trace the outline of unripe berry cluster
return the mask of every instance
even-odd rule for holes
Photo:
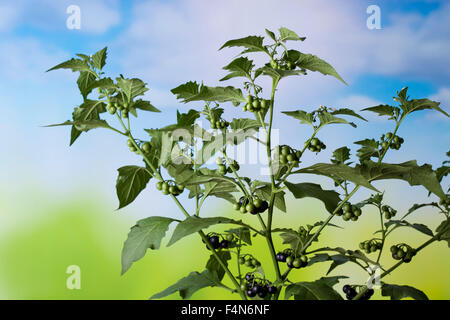
[[[416,251],[408,245],[406,244],[399,244],[391,246],[390,250],[392,254],[393,259],[397,260],[401,260],[406,263],[409,263],[416,254]]]
[[[241,256],[239,259],[239,264],[244,265],[247,267],[251,268],[255,268],[261,265],[261,264],[258,260],[251,256],[248,256],[246,259],[246,256]]]
[[[242,109],[245,113],[245,111],[253,112],[266,111],[268,108],[270,102],[266,100],[262,99],[249,95],[248,95],[246,100],[246,104],[242,107]]]
[[[394,149],[395,150],[399,150],[404,141],[404,139],[396,135],[393,135],[393,133],[389,132],[384,135],[382,135],[381,140],[381,148],[384,150],[388,148]],[[389,141],[392,139],[391,143],[389,145]]]
[[[357,221],[358,219],[362,213],[361,209],[356,206],[351,204],[347,202],[342,207],[336,214],[336,215],[341,216],[344,221],[350,221],[348,220]]]
[[[114,115],[117,111],[121,112],[121,116],[124,118],[128,118],[129,114],[128,105],[128,103],[126,102],[122,105],[116,102],[112,103],[114,104],[108,104],[107,106],[107,110],[110,114]]]
[[[382,247],[382,242],[375,239],[370,239],[372,240],[367,240],[360,243],[359,245],[360,249],[365,251],[367,254],[375,252],[378,250],[380,250]]]
[[[300,150],[296,150],[286,145],[284,145],[279,147],[279,162],[284,165],[298,165],[299,159],[301,158],[302,154]]]
[[[218,120],[212,119],[210,123],[211,123],[211,129],[225,129],[229,126],[229,122],[228,122],[224,120]]]
[[[214,249],[228,249],[233,242],[234,238],[231,234],[224,236],[219,234],[213,233],[209,233],[206,237],[210,244]],[[209,248],[206,244],[206,247],[209,251]],[[202,240],[203,244],[204,243],[206,241]]]
[[[308,257],[304,255],[299,255],[297,256],[289,249],[282,252],[277,253],[276,258],[277,261],[282,262],[286,262],[286,263],[289,268],[293,268],[298,269],[304,267],[306,267],[308,263]]]
[[[233,206],[234,209],[244,214],[248,212],[254,215],[259,214],[257,213],[262,213],[267,210],[269,206],[267,201],[266,200],[262,200],[256,197],[254,197],[253,201],[251,201],[246,197],[241,197],[238,202],[236,202]]]
[[[311,152],[315,152],[317,153],[321,151],[326,149],[326,145],[321,141],[317,138],[314,138],[309,141],[309,144],[307,140],[305,143],[305,145]]]
[[[185,185],[178,184],[172,181],[167,181],[163,182],[161,181],[156,184],[156,186],[157,190],[161,190],[164,195],[173,194],[171,195],[177,196],[183,192],[185,187],[183,186]]]
[[[397,212],[398,211],[386,205],[385,205],[381,208],[385,218],[388,219],[390,219],[396,215]]]
[[[295,63],[291,61],[286,59],[283,59],[279,61],[272,60],[270,63],[270,66],[275,69],[288,70],[293,70],[296,68],[296,64]]]
[[[268,295],[272,295],[277,293],[277,288],[270,283],[269,281],[261,279],[256,279],[253,274],[247,273],[245,277],[245,281],[241,285],[241,290],[245,292],[248,297],[252,298],[257,296],[263,299]]]
[[[240,167],[237,161],[233,160],[233,161],[228,168],[223,158],[220,157],[216,159],[216,163],[218,166],[219,174],[224,175],[228,173],[232,173],[234,168],[234,171],[238,171],[240,168]]]
[[[360,286],[343,285],[343,291],[346,295],[346,298],[349,300],[353,300],[358,294],[358,293],[355,288],[356,287],[360,288]],[[374,294],[374,290],[372,289],[367,289],[364,293],[360,298],[360,300],[369,300],[372,296]]]

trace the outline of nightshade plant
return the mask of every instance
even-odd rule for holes
[[[163,128],[145,130],[147,135],[141,140],[132,133],[131,116],[137,117],[138,111],[159,112],[157,108],[141,97],[148,90],[145,83],[139,79],[120,76],[114,79],[105,76],[103,69],[107,54],[106,48],[90,56],[81,54],[50,69],[68,69],[79,72],[78,85],[84,102],[74,110],[72,120],[54,126],[71,126],[70,145],[83,133],[95,128],[109,129],[125,138],[129,149],[143,159],[143,165],[130,165],[119,168],[116,186],[120,209],[133,202],[152,180],[161,193],[172,198],[184,217],[179,220],[168,217],[153,216],[140,220],[132,227],[124,244],[122,255],[123,274],[150,249],[158,249],[170,225],[176,224],[168,246],[196,232],[211,254],[203,272],[192,272],[165,290],[152,296],[156,300],[178,291],[183,300],[204,287],[219,287],[240,295],[241,299],[344,299],[333,287],[346,276],[325,276],[313,281],[291,282],[288,275],[313,264],[327,261],[332,262],[328,273],[344,263],[355,263],[372,277],[375,267],[382,268],[381,279],[403,264],[411,262],[424,248],[437,241],[450,241],[449,197],[441,186],[442,180],[449,172],[448,161],[435,170],[428,164],[419,166],[415,160],[399,163],[387,163],[383,161],[387,153],[398,151],[405,140],[398,135],[401,124],[411,113],[427,109],[433,109],[447,116],[438,103],[427,99],[409,99],[406,87],[396,93],[396,106],[380,105],[363,109],[389,119],[393,130],[382,135],[380,139],[368,138],[357,142],[359,164],[350,162],[350,147],[344,146],[334,151],[329,163],[319,163],[309,166],[302,166],[302,156],[307,152],[318,153],[327,148],[325,142],[318,138],[319,132],[326,126],[337,124],[356,126],[349,118],[365,121],[364,117],[349,109],[336,109],[323,106],[311,112],[301,110],[281,112],[275,102],[278,83],[287,76],[305,76],[309,72],[319,72],[345,82],[332,66],[314,55],[287,48],[287,44],[293,44],[306,40],[287,28],[280,28],[278,36],[266,29],[269,45],[261,35],[227,41],[220,49],[239,46],[245,49],[223,69],[229,72],[221,81],[238,77],[244,79],[242,88],[208,86],[190,81],[173,89],[172,93],[183,103],[202,102],[203,110],[191,109],[184,113],[177,112],[176,122]],[[368,206],[374,206],[379,214],[380,224],[372,238],[364,239],[353,249],[316,245],[319,235],[336,220],[356,222]],[[326,220],[296,228],[274,228],[273,223],[278,211],[286,211],[285,194],[290,193],[297,199],[312,197],[323,202],[328,214]],[[386,203],[381,192],[371,183],[388,179],[399,179],[425,188],[436,201],[414,205],[403,215]],[[228,147],[242,143],[248,139],[254,139],[266,149],[270,173],[268,181],[259,181],[240,175],[240,164],[229,156]],[[288,116],[311,128],[311,135],[295,146],[273,145],[272,134],[274,116]],[[203,204],[211,196],[230,202],[229,207],[242,213],[242,221],[224,217],[200,217]],[[430,237],[423,245],[413,247],[406,243],[387,243],[389,237],[396,229],[407,227]],[[410,286],[382,283],[381,294],[392,299],[410,298],[427,299],[423,292]],[[443,216],[442,222],[434,232],[428,226],[408,221],[412,213],[423,207],[432,207]],[[369,299],[374,292],[369,283],[347,284],[343,288],[346,299]],[[262,265],[252,251],[252,236],[265,238],[272,265]],[[293,183],[291,178],[301,174],[322,176],[333,179],[335,190],[324,190],[321,185],[309,182]],[[240,106],[249,116],[244,118],[224,119],[224,109]],[[374,194],[365,201],[354,203],[351,198],[362,188],[370,189]],[[255,53],[266,56],[267,63],[258,67],[247,56]],[[389,245],[393,260],[381,262],[382,253]],[[263,77],[269,77],[272,84],[268,90],[258,84]],[[210,125],[210,130],[201,127],[196,120],[203,116]],[[263,269],[274,268],[274,279],[267,279]],[[284,247],[274,248],[274,236],[282,238]],[[194,212],[188,212],[182,202],[193,201]],[[256,129],[266,133],[265,139],[255,137]],[[183,193],[188,194],[181,202],[178,196]],[[213,226],[220,228],[217,232],[210,231]],[[91,98],[96,89],[98,93],[97,98]]]

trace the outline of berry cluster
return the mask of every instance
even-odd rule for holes
[[[292,251],[288,249],[282,252],[277,253],[276,258],[277,261],[282,262],[286,262],[287,266],[292,269],[293,268],[298,269],[304,267],[306,267],[308,263],[308,259],[307,256],[303,255],[295,256]]]
[[[284,145],[279,147],[279,162],[284,165],[298,165],[299,159],[301,158],[302,154],[300,150],[296,150],[286,145]]]
[[[314,138],[309,141],[309,144],[307,140],[305,143],[305,145],[311,152],[315,152],[317,153],[321,151],[326,149],[326,145],[321,141],[317,138]]]
[[[412,257],[416,255],[416,251],[408,245],[406,244],[397,244],[399,245],[395,245],[391,246],[390,250],[392,254],[393,259],[397,260],[401,260],[406,263],[409,263],[412,259]]]
[[[386,219],[390,219],[396,215],[397,212],[398,211],[386,205],[383,205],[381,209]]]
[[[171,194],[175,196],[177,196],[183,192],[184,190],[184,185],[178,184],[172,181],[167,181],[163,182],[161,181],[156,184],[157,191],[158,190],[160,190],[165,195]]]
[[[294,70],[296,67],[296,63],[289,60],[284,57],[284,59],[277,61],[274,60],[270,61],[270,65],[273,69],[290,70]]]
[[[404,139],[396,135],[393,135],[393,133],[389,132],[384,135],[381,136],[381,146],[383,150],[390,148],[395,150],[399,150],[404,141]],[[389,145],[389,141],[391,140],[392,138],[392,140]]]
[[[107,110],[110,114],[114,115],[117,111],[121,112],[122,119],[123,118],[128,118],[129,114],[128,105],[128,103],[126,102],[122,105],[116,102],[112,103],[114,104],[108,104],[107,106]]]
[[[238,171],[240,168],[240,167],[237,161],[233,160],[233,161],[228,168],[225,163],[223,158],[220,157],[216,159],[216,163],[218,166],[219,174],[224,175],[228,173],[232,173],[234,168],[234,171]]]
[[[225,129],[229,126],[229,122],[228,122],[224,120],[218,120],[212,119],[210,123],[211,123],[211,129]]]
[[[372,240],[367,240],[360,243],[359,245],[360,249],[365,251],[367,254],[375,252],[378,250],[380,250],[382,247],[382,243],[379,241],[375,239],[370,239]]]
[[[251,256],[248,256],[247,260],[245,256],[241,256],[239,259],[239,264],[244,265],[247,267],[251,268],[255,268],[261,265],[261,263],[256,259]]]
[[[246,101],[246,103],[242,108],[243,111],[256,112],[263,111],[263,112],[267,110],[269,105],[269,101],[248,95]]]
[[[353,221],[357,221],[360,216],[361,216],[362,212],[360,208],[347,202],[342,207],[336,214],[336,215],[341,216],[344,221],[352,220]]]
[[[254,215],[259,214],[257,213],[262,213],[267,210],[269,206],[267,201],[255,197],[252,202],[246,197],[241,197],[238,202],[235,203],[233,207],[234,209],[239,211],[244,214],[248,212]]]
[[[245,281],[241,285],[241,289],[246,293],[248,297],[252,298],[257,296],[263,299],[269,294],[270,295],[276,294],[277,288],[270,283],[269,281],[261,279],[256,279],[253,274],[247,273],[245,277]]]
[[[356,287],[360,288],[359,287],[361,286],[356,286],[344,285],[343,290],[343,291],[346,295],[346,298],[349,300],[353,300],[358,294],[358,293],[355,288]],[[372,289],[367,289],[361,297],[360,300],[369,300],[372,296],[374,294],[374,290]]]
[[[233,235],[228,235],[225,237],[221,235],[215,233],[211,233],[206,236],[211,246],[215,249],[228,249],[233,242],[233,238],[234,239]],[[206,241],[202,240],[203,244],[204,243]],[[208,246],[205,247],[209,250]]]

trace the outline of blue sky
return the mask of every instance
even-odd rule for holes
[[[9,169],[0,173],[0,188],[17,197],[25,189],[42,185],[58,197],[68,196],[72,191],[101,187],[102,193],[113,199],[116,168],[136,161],[135,157],[127,153],[121,140],[101,131],[91,132],[81,137],[72,148],[68,149],[69,133],[68,128],[44,129],[42,125],[60,122],[70,118],[73,107],[82,102],[75,83],[76,75],[63,71],[44,73],[46,69],[79,53],[92,53],[106,46],[110,47],[106,70],[112,76],[122,73],[128,77],[137,76],[149,83],[150,90],[146,96],[164,113],[144,116],[138,120],[139,127],[157,127],[173,122],[176,109],[187,110],[187,106],[179,104],[168,90],[188,80],[204,81],[210,85],[219,85],[218,80],[225,74],[221,69],[238,52],[234,50],[217,50],[226,40],[253,34],[264,34],[264,28],[274,29],[285,26],[308,38],[299,48],[304,52],[316,54],[331,63],[350,85],[344,86],[333,78],[315,74],[306,77],[286,80],[281,86],[278,95],[282,110],[311,109],[323,105],[358,109],[380,103],[393,103],[392,98],[396,90],[409,85],[411,96],[417,98],[428,97],[441,102],[444,110],[449,111],[450,97],[450,3],[446,1],[265,1],[217,1],[213,0],[155,1],[64,1],[18,1],[0,1],[0,133],[4,153],[1,161]],[[427,162],[436,166],[441,163],[449,146],[450,136],[448,120],[437,114],[423,112],[411,118],[401,133],[406,139],[403,152],[392,155],[388,160],[394,162],[417,158],[420,163]],[[319,157],[320,161],[327,161],[333,149],[365,137],[378,137],[389,129],[389,123],[369,117],[371,121],[359,130],[337,126],[326,131],[322,137],[330,147]],[[275,123],[282,140],[294,145],[301,145],[309,131],[290,119],[280,117]],[[381,8],[381,30],[369,30],[366,26],[366,7],[373,3]],[[70,30],[66,27],[67,7],[74,4],[81,8],[81,30]],[[226,112],[230,119],[236,111],[232,109]]]

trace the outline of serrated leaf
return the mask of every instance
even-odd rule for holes
[[[107,47],[104,47],[104,48],[95,53],[92,57],[92,63],[94,67],[100,70],[104,67],[106,61],[107,55]]]
[[[71,69],[73,72],[78,71],[85,71],[90,72],[90,70],[87,61],[79,59],[75,59],[73,58],[69,60],[59,64],[47,70],[46,72],[59,69]]]
[[[315,72],[319,72],[325,75],[330,75],[336,78],[342,82],[347,85],[347,84],[332,66],[323,60],[314,55],[301,53],[299,57],[295,62],[298,67],[309,70]]]
[[[362,164],[356,166],[358,171],[370,182],[379,180],[396,179],[407,181],[411,186],[420,185],[424,187],[429,191],[444,199],[446,196],[437,178],[435,173],[430,165],[426,164],[418,166],[416,161],[414,160],[398,164],[380,163],[376,163],[372,161],[366,161]]]
[[[286,181],[285,184],[290,191],[291,191],[295,198],[299,199],[307,197],[311,197],[319,200],[323,202],[328,212],[332,213],[336,208],[341,201],[338,193],[334,191],[330,190],[323,190],[321,186],[317,184],[311,183],[303,183],[293,184]]]
[[[331,161],[336,164],[343,164],[348,160],[350,159],[350,150],[349,148],[344,146],[333,151],[333,158]]]
[[[219,80],[222,81],[227,80],[236,77],[244,77],[250,79],[251,79],[251,73],[252,69],[254,66],[253,61],[248,59],[247,57],[238,57],[229,64],[222,69],[226,70],[231,72],[228,75],[221,79]]]
[[[406,115],[417,111],[429,109],[435,110],[443,114],[448,117],[450,117],[450,115],[439,107],[440,103],[441,102],[432,101],[428,99],[415,99],[407,101],[405,103],[401,105],[402,110],[403,108],[403,113],[402,117],[405,117]]]
[[[293,296],[295,300],[343,300],[341,296],[335,291],[327,280],[320,279],[313,282],[298,282],[287,286],[285,293],[285,300],[287,300]]]
[[[328,112],[322,112],[318,114],[318,117],[320,121],[320,127],[331,124],[348,124],[352,126],[352,127],[356,127],[357,126],[353,123],[346,120],[342,118],[337,117],[332,114]]]
[[[177,99],[187,100],[195,96],[199,93],[199,86],[200,85],[195,82],[190,81],[177,87],[171,90],[171,92],[175,95]]]
[[[361,148],[357,150],[357,156],[359,157],[360,161],[370,160],[372,156],[373,157],[379,157],[379,142],[378,142],[374,139],[364,139],[366,140],[357,141],[353,143],[363,146]]]
[[[122,90],[128,99],[128,101],[131,101],[136,97],[144,94],[148,89],[143,81],[137,78],[127,79],[119,77],[116,79],[118,87]]]
[[[135,101],[134,101],[130,107],[135,109],[139,109],[152,112],[161,112],[160,110],[155,107],[148,101],[140,99],[139,99]]]
[[[175,229],[173,234],[167,246],[171,246],[172,245],[179,240],[187,236],[197,232],[204,229],[208,228],[213,225],[220,224],[233,224],[242,225],[243,222],[224,217],[220,217],[202,218],[195,216],[190,216],[183,221],[179,223]]]
[[[257,130],[261,127],[261,123],[255,119],[241,118],[236,119],[234,117],[230,124],[230,128],[234,131],[243,130],[249,130],[254,129],[252,130]]]
[[[196,272],[192,272],[187,276],[181,279],[176,283],[163,291],[152,296],[150,299],[159,299],[167,296],[178,291],[182,299],[188,299],[197,291],[206,287],[212,287],[222,285],[218,279],[216,274],[208,270],[206,270],[201,273]]]
[[[314,119],[313,114],[307,112],[302,110],[297,110],[295,111],[290,111],[282,112],[282,113],[294,118],[300,120],[300,123],[304,124],[308,124],[313,126],[313,121]]]
[[[245,47],[247,50],[244,52],[267,52],[267,51],[263,45],[263,43],[264,37],[258,36],[248,36],[248,37],[230,40],[225,43],[219,50],[220,50],[226,47]]]
[[[119,173],[116,184],[116,190],[119,201],[119,209],[124,207],[134,201],[141,191],[144,190],[151,176],[147,169],[137,166],[125,166],[118,169],[118,173]]]
[[[346,108],[342,108],[329,112],[333,115],[346,115],[355,117],[360,119],[364,121],[368,121],[365,118],[358,114],[353,110]]]
[[[383,283],[382,285],[381,292],[382,296],[388,296],[393,300],[400,300],[404,298],[411,298],[417,300],[428,300],[428,298],[425,294],[425,293],[420,290],[417,289],[410,286],[397,285],[387,284]]]
[[[132,227],[124,244],[122,251],[122,275],[131,267],[131,265],[135,262],[143,258],[148,248],[149,249],[154,250],[159,249],[161,242],[167,231],[169,226],[175,219],[164,217],[159,217],[155,216],[140,220]]]
[[[219,102],[245,102],[245,99],[242,93],[241,89],[238,89],[231,86],[223,87],[215,87],[201,86],[198,94],[189,98],[186,98],[182,101],[186,103],[193,101]]]
[[[284,27],[280,27],[279,29],[280,37],[279,41],[286,41],[290,40],[297,41],[303,41],[307,38],[298,36],[295,32]]]
[[[369,107],[361,110],[364,111],[368,111],[376,113],[380,116],[388,116],[393,118],[394,116],[399,114],[400,113],[400,109],[397,107],[392,106],[388,105],[376,105],[378,106]]]

